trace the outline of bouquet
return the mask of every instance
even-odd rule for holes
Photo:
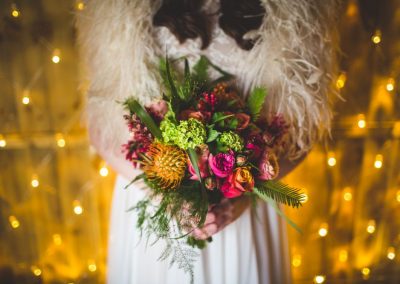
[[[269,114],[266,118],[260,115],[267,93],[264,88],[255,88],[244,101],[232,83],[234,77],[213,64],[206,57],[202,57],[191,69],[187,59],[171,60],[167,58],[160,61],[160,72],[165,90],[163,99],[146,107],[141,106],[134,98],[129,98],[123,103],[130,114],[124,116],[132,138],[123,147],[127,160],[131,161],[133,166],[142,168],[143,173],[135,178],[132,183],[142,179],[147,186],[148,196],[130,208],[138,214],[137,226],[146,237],[154,242],[163,239],[167,244],[159,259],[164,260],[168,258],[193,276],[193,262],[197,254],[195,248],[203,248],[211,240],[198,240],[191,236],[192,229],[203,226],[209,206],[220,203],[223,198],[230,199],[246,195],[255,199],[261,199],[273,205],[280,215],[285,217],[276,204],[278,202],[294,207],[300,207],[303,197],[299,190],[275,180],[279,173],[279,164],[277,156],[284,148],[285,135],[289,127],[280,114]],[[171,67],[184,61],[183,73]],[[216,80],[210,80],[209,72],[215,72],[220,75]],[[295,224],[288,220],[296,228]]]

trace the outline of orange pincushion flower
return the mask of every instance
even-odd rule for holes
[[[144,159],[144,163],[143,170],[150,182],[151,182],[163,189],[176,189],[180,184],[183,177],[184,177],[187,164],[187,155],[183,150],[175,146],[162,144],[157,142],[150,145]]]

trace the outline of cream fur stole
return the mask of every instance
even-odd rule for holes
[[[250,52],[248,66],[241,81],[245,90],[258,86],[265,86],[269,93],[264,111],[283,113],[286,119],[291,125],[287,153],[290,158],[296,158],[310,150],[312,144],[330,129],[331,114],[329,97],[334,93],[332,81],[335,73],[335,39],[334,34],[335,18],[338,4],[336,0],[262,0],[266,10],[266,17],[259,31],[261,39]],[[145,105],[160,97],[160,86],[157,72],[158,56],[162,54],[153,37],[152,22],[155,1],[143,0],[89,0],[85,9],[77,16],[78,40],[90,84],[87,103],[87,118],[88,126],[99,140],[96,144],[110,151],[120,152],[120,145],[126,142],[129,136],[122,117],[123,111],[122,106],[116,102],[133,95]]]

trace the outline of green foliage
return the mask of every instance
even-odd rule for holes
[[[166,239],[165,241],[166,245],[159,259],[161,261],[169,259],[170,263],[169,262],[170,266],[176,264],[178,268],[182,270],[190,275],[190,283],[194,283],[194,263],[199,254],[192,246],[182,240],[178,240]]]
[[[196,151],[192,148],[188,148],[188,154],[193,167],[200,181],[200,185],[201,195],[202,202],[200,203],[200,207],[198,207],[201,211],[200,210],[201,217],[199,222],[199,226],[203,225],[205,221],[205,217],[207,213],[208,209],[208,200],[207,196],[206,189],[202,183],[202,180],[200,170],[198,164],[198,159]]]
[[[208,82],[209,77],[208,76],[209,61],[205,56],[201,56],[197,63],[193,66],[193,76],[196,81],[204,84],[204,83]]]
[[[204,224],[209,204],[218,204],[223,196],[219,190],[206,190],[201,177],[198,162],[198,154],[194,149],[202,144],[208,143],[210,152],[233,150],[240,153],[244,146],[243,139],[233,131],[237,128],[239,121],[234,115],[227,115],[221,112],[215,112],[207,126],[198,120],[191,118],[187,120],[178,121],[181,110],[197,108],[196,96],[203,91],[208,91],[219,82],[230,80],[233,76],[211,63],[206,57],[202,56],[191,70],[188,60],[184,58],[184,74],[178,74],[171,65],[178,60],[171,61],[167,58],[160,60],[160,71],[166,90],[164,97],[170,107],[159,128],[143,107],[133,98],[126,100],[124,104],[132,114],[134,113],[139,117],[156,139],[169,144],[174,144],[187,151],[188,156],[200,181],[193,181],[186,177],[176,190],[165,190],[148,180],[145,174],[139,175],[132,183],[142,179],[151,190],[148,196],[129,209],[135,211],[137,215],[137,224],[142,236],[146,238],[148,243],[153,244],[159,240],[163,240],[166,245],[160,256],[159,260],[169,260],[170,266],[174,264],[190,274],[193,283],[193,276],[194,262],[198,254],[193,248],[204,248],[209,240],[201,241],[189,236],[192,223],[196,226],[200,226]],[[270,181],[257,184],[254,193],[249,193],[253,200],[260,198],[273,206],[281,216],[287,219],[292,226],[296,227],[279,209],[275,201],[294,207],[300,207],[303,196],[299,191],[279,182]],[[252,93],[247,101],[247,107],[254,121],[258,120],[266,95],[266,90],[258,87]],[[210,67],[222,75],[212,82],[209,76]],[[231,102],[233,106],[237,102]]]
[[[195,150],[191,148],[189,148],[187,152],[188,152],[190,161],[200,181],[201,182],[202,182],[202,178],[200,172],[200,170],[198,164],[198,159],[197,154]]]
[[[129,184],[124,187],[124,189],[127,189],[129,186],[138,181],[145,178],[145,174],[143,173],[138,175],[129,183]]]
[[[256,186],[253,190],[254,194],[260,198],[261,199],[265,201],[274,208],[277,214],[286,220],[286,222],[290,225],[297,231],[301,234],[302,232],[302,230],[289,218],[281,211],[275,200],[272,199],[266,195],[262,192],[261,193],[257,187]]]
[[[210,237],[206,240],[199,240],[191,236],[190,235],[187,239],[187,242],[191,247],[196,248],[202,249],[206,247],[207,246],[207,242],[212,242],[212,238]]]
[[[197,63],[193,66],[193,73],[192,75],[194,80],[200,84],[199,89],[202,90],[210,89],[212,88],[219,83],[224,81],[228,81],[234,78],[235,77],[212,63],[207,57],[203,56],[201,56]],[[213,81],[210,80],[208,71],[210,67],[217,71],[217,72],[221,74],[222,75],[215,80]]]
[[[209,66],[210,66],[215,70],[221,74],[222,75],[215,80],[209,83],[208,84],[208,88],[212,88],[218,84],[219,83],[228,81],[233,79],[234,77],[233,75],[225,71],[216,65],[214,64],[206,58],[206,59],[208,62]]]
[[[137,215],[137,226],[141,233],[142,237],[146,238],[148,243],[153,244],[162,239],[166,244],[165,248],[160,255],[159,260],[168,260],[170,265],[175,265],[190,275],[193,281],[193,275],[194,263],[198,255],[194,248],[206,245],[206,243],[188,241],[187,233],[182,231],[181,225],[190,217],[198,221],[197,225],[200,226],[201,220],[204,220],[207,213],[208,203],[204,201],[200,183],[195,181],[189,181],[185,184],[183,184],[177,189],[172,191],[164,190],[155,186],[143,177],[144,182],[153,189],[148,196],[137,203],[134,207],[130,209],[135,211]]]
[[[302,202],[305,196],[300,192],[300,189],[294,188],[287,185],[278,181],[267,181],[262,183],[257,184],[258,191],[262,194],[269,197],[277,202],[296,208],[302,206]]]
[[[247,106],[252,117],[254,121],[258,120],[260,113],[260,112],[265,101],[265,99],[267,95],[267,91],[263,88],[255,88],[251,93],[247,100]]]
[[[215,114],[214,112],[211,120],[212,124],[216,124],[220,122],[225,122],[223,121],[234,116],[233,114],[226,115],[222,112],[215,112]],[[221,124],[222,126],[224,125],[222,124]]]
[[[126,108],[129,109],[131,115],[135,113],[146,126],[154,137],[161,140],[162,136],[161,131],[152,118],[147,112],[140,104],[138,101],[131,97],[132,98],[129,98],[123,103]]]

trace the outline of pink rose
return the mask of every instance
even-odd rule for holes
[[[267,150],[265,150],[260,160],[259,165],[260,175],[257,177],[262,180],[270,180],[274,179],[278,176],[279,172],[279,168],[276,156],[272,153],[271,153]]]
[[[220,178],[224,178],[228,176],[233,170],[235,162],[235,157],[233,151],[230,150],[228,153],[219,153],[215,156],[214,157],[211,153],[209,156],[208,163],[209,161],[209,166],[212,171],[216,176]]]
[[[209,152],[208,147],[206,145],[196,148],[200,150],[197,151],[198,157],[198,165],[200,172],[201,178],[204,178],[210,176],[209,172],[208,163],[207,161],[209,156]],[[189,158],[188,163],[188,170],[191,175],[192,175],[190,179],[195,180],[199,180],[199,179]]]

